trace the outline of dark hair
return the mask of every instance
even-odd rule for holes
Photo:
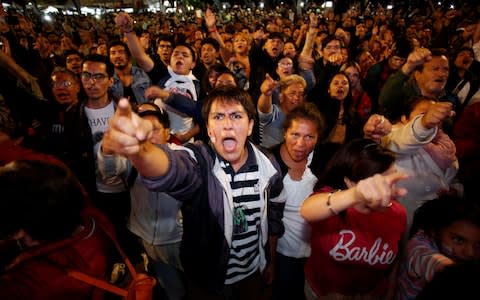
[[[84,60],[83,58],[81,65],[83,70],[83,65],[88,61],[93,62],[104,63],[106,66],[106,70],[109,78],[113,77],[114,75],[114,66],[107,57],[102,55],[96,54],[92,54],[85,56]]]
[[[137,105],[137,110],[139,110],[138,115],[143,118],[143,117],[148,116],[155,116],[165,129],[166,128],[170,128],[170,122],[169,117],[167,112],[155,104],[153,103],[148,102]],[[143,106],[148,106],[153,109],[151,109],[141,110],[142,105]]]
[[[72,55],[78,55],[79,57],[83,57],[83,56],[79,51],[72,49],[68,49],[70,50],[65,50],[63,55],[65,59],[69,56]]]
[[[446,227],[457,221],[464,220],[480,228],[480,207],[477,198],[467,196],[465,197],[461,197],[457,195],[447,194],[443,194],[436,199],[428,201],[418,208],[415,212],[412,225],[410,231],[410,237],[420,230],[424,230],[426,234],[432,236],[441,229]]]
[[[342,40],[338,38],[334,35],[329,35],[323,40],[322,41],[321,45],[323,50],[330,42],[335,40],[338,41],[339,41],[341,49],[342,48],[344,47],[344,44]]]
[[[431,55],[431,57],[439,57],[443,56],[447,58],[448,61],[448,51],[444,48],[432,48],[434,49],[430,49]],[[424,64],[421,64],[414,69],[417,71],[422,72],[424,67]]]
[[[73,81],[80,85],[80,80],[78,76],[76,74],[69,70],[64,67],[60,67],[59,66],[55,67],[51,74],[51,77],[55,76],[58,74],[64,74],[70,76]]]
[[[160,42],[161,41],[165,41],[170,43],[172,47],[172,50],[175,46],[174,41],[174,37],[172,35],[166,34],[160,34],[157,39],[156,41],[157,47],[157,49]]]
[[[425,96],[419,95],[421,96],[414,96],[408,99],[405,103],[402,111],[402,115],[406,116],[409,120],[411,112],[415,109],[415,108],[418,104],[424,101],[431,101],[438,102],[438,99],[429,96]]]
[[[121,46],[125,49],[125,53],[126,53],[128,58],[132,57],[131,56],[131,53],[129,49],[127,44],[119,40],[114,40],[108,43],[108,49],[107,53],[110,61],[110,49],[115,46]]]
[[[322,115],[318,109],[315,104],[308,102],[304,102],[293,109],[286,115],[286,119],[283,123],[283,129],[285,133],[291,126],[294,120],[302,119],[310,121],[316,124],[316,129],[319,139],[323,136],[323,132],[325,129],[325,121]]]
[[[219,74],[230,70],[224,64],[220,63],[215,63],[208,68],[204,75],[202,79],[202,86],[205,92],[208,93],[212,88],[213,90],[214,86],[210,86],[209,79],[210,74],[213,72],[215,72]]]
[[[383,147],[372,140],[364,138],[351,140],[351,141],[341,146],[327,164],[323,172],[319,177],[315,189],[325,186],[329,186],[335,189],[345,189],[347,187],[344,181],[345,177],[354,182],[370,177],[376,174],[385,172],[394,162],[395,158],[395,154],[391,151]]]
[[[249,120],[254,120],[256,115],[256,109],[250,95],[244,90],[238,87],[232,86],[223,86],[221,87],[212,89],[210,93],[208,94],[202,107],[202,117],[205,121],[206,124],[208,124],[208,118],[212,104],[217,101],[224,103],[237,103],[241,105],[245,110],[248,116]]]
[[[178,47],[181,46],[185,47],[189,49],[191,53],[193,62],[196,62],[196,52],[192,46],[187,43],[183,42],[178,42],[180,43],[177,43],[173,49],[173,50]]]
[[[65,167],[41,161],[18,160],[0,168],[0,192],[2,196],[0,203],[0,237],[5,238],[14,234],[21,229],[25,230],[33,239],[39,240],[54,241],[69,237],[81,222],[80,216],[84,202],[84,192],[79,182],[70,170]]]
[[[207,37],[201,40],[201,46],[206,45],[204,44],[209,44],[213,46],[217,53],[220,49],[220,45],[218,41],[213,38],[209,37]]]

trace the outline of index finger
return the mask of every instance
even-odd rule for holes
[[[132,109],[128,99],[124,98],[121,98],[118,103],[117,110],[115,111],[115,115],[119,117],[125,117],[129,118],[131,117]]]
[[[408,174],[404,172],[399,171],[395,171],[395,172],[384,176],[387,183],[392,184],[394,184],[401,180],[403,180],[408,178]]]

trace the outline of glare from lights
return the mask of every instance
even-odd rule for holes
[[[52,6],[48,6],[44,11],[45,14],[56,13],[58,13],[58,9]]]
[[[452,3],[450,6],[450,9],[455,9],[455,7]]]
[[[43,17],[45,21],[50,22],[52,21],[52,17],[49,15],[44,15],[44,17]]]
[[[264,2],[260,2],[259,5],[259,6],[262,10],[264,7]]]
[[[331,1],[326,1],[325,3],[325,7],[328,8],[332,8],[333,6],[333,2]]]
[[[302,7],[303,8],[305,4],[303,1],[301,2],[300,3],[300,7]]]
[[[387,4],[387,9],[390,10],[393,8],[393,5],[389,4],[388,6]]]
[[[225,11],[227,7],[226,8],[226,4],[223,4],[222,6]]]

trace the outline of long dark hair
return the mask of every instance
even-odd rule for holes
[[[379,145],[372,140],[364,138],[355,139],[341,146],[327,164],[323,172],[319,177],[315,186],[315,190],[325,186],[331,187],[335,189],[346,189],[347,187],[344,181],[345,177],[354,182],[357,182],[378,173],[382,173],[389,169],[395,160],[395,156],[393,152]]]

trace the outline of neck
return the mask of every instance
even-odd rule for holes
[[[106,95],[100,98],[88,98],[85,105],[86,105],[86,107],[93,109],[97,109],[106,107],[110,102],[110,100],[108,97],[108,95]]]

